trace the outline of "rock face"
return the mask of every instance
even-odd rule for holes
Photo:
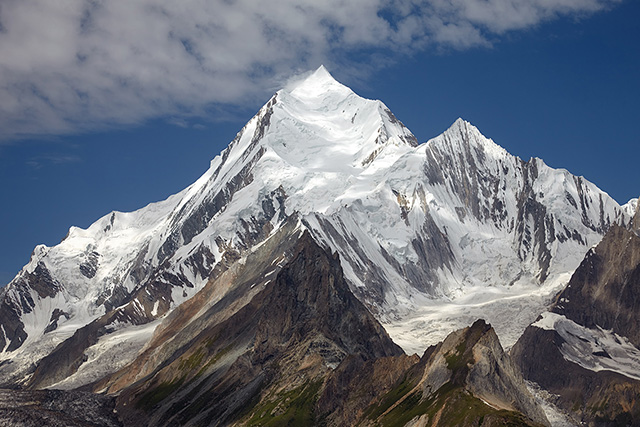
[[[636,231],[640,230],[640,203],[636,198],[636,203],[638,204],[636,208],[636,212],[632,220],[632,229],[636,230]]]
[[[556,404],[572,414],[576,420],[591,425],[640,425],[640,340],[638,319],[640,319],[640,237],[637,229],[613,226],[600,243],[588,253],[572,277],[566,289],[558,295],[557,300],[549,313],[543,313],[540,319],[529,327],[512,350],[512,355],[525,377],[558,396]]]
[[[559,302],[552,311],[568,318],[579,324],[592,329],[597,327],[614,332],[629,339],[634,346],[640,348],[640,325],[638,321],[640,313],[640,237],[627,229],[616,225],[609,232],[595,250],[588,252],[583,262],[574,274],[566,289],[559,296]]]
[[[115,398],[85,392],[67,392],[51,390],[37,391],[0,390],[0,425],[7,426],[38,427],[46,426],[55,427],[85,427],[90,426],[113,427],[121,427],[122,425],[115,413]]]
[[[402,355],[402,350],[392,342],[382,327],[350,291],[342,273],[339,260],[325,251],[305,232],[291,249],[290,259],[268,283],[253,283],[259,290],[252,299],[223,320],[213,315],[236,303],[233,299],[237,293],[232,291],[210,308],[206,318],[222,320],[218,323],[198,323],[198,333],[177,349],[171,340],[161,345],[172,347],[172,352],[155,351],[170,356],[165,360],[159,360],[157,367],[143,379],[121,390],[118,409],[132,421],[145,416],[152,425],[193,424],[223,425],[240,418],[258,402],[258,405],[273,394],[297,390],[303,393],[315,393],[326,375],[349,355],[367,360]],[[128,374],[122,371],[111,380],[97,386],[113,392],[124,384],[118,380]],[[130,414],[127,408],[139,408]]]
[[[504,352],[493,329],[482,320],[478,320],[472,326],[452,333],[441,343],[428,349],[418,363],[408,370],[400,383],[370,408],[369,418],[375,426],[379,424],[444,426],[457,425],[501,425],[511,423],[519,425],[549,425],[546,417],[527,389],[522,377],[509,357]]]

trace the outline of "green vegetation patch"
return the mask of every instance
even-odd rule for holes
[[[421,391],[414,392],[379,420],[381,425],[385,427],[401,427],[416,417],[426,415],[429,420],[435,420],[436,415],[440,412],[437,426],[481,426],[485,423],[492,424],[498,421],[499,425],[510,426],[527,426],[534,425],[521,414],[516,412],[495,409],[490,407],[464,390],[450,382],[441,387],[433,396],[423,400]]]
[[[280,426],[303,427],[313,425],[315,418],[314,408],[317,400],[322,381],[313,381],[292,390],[278,394],[275,399],[258,405],[253,411],[253,414],[247,423],[248,426],[254,426],[273,427]]]
[[[204,345],[200,346],[195,352],[188,357],[181,359],[178,366],[179,370],[186,375],[190,372],[198,370],[196,376],[197,377],[201,376],[205,371],[217,362],[232,349],[232,344],[215,353],[213,357],[209,358],[210,350],[209,342],[205,342]]]
[[[422,401],[422,391],[417,391],[408,396],[397,406],[382,418],[382,425],[386,427],[401,427],[417,416],[425,414],[429,409],[432,403],[433,402],[429,399]]]
[[[182,377],[181,378],[173,380],[169,382],[163,382],[147,391],[138,401],[136,404],[137,407],[147,412],[154,408],[156,405],[180,388],[186,378]]]
[[[196,376],[199,377],[203,374],[212,366],[216,363],[225,355],[231,350],[233,346],[232,345],[228,345],[228,346],[222,349],[213,356],[198,372]]]
[[[365,413],[365,416],[370,419],[376,419],[382,415],[386,411],[396,402],[399,400],[416,386],[416,382],[411,380],[405,375],[402,381],[385,395],[380,404],[371,406]]]
[[[464,353],[466,349],[465,341],[463,341],[456,347],[455,352],[450,352],[445,355],[445,361],[446,359],[448,369],[454,372],[462,369],[466,369],[468,360],[464,357]]]
[[[219,338],[219,334],[216,334],[215,336],[207,338],[204,343],[205,345],[208,349],[212,349],[214,345],[215,345]]]
[[[205,356],[205,350],[201,347],[186,359],[183,358],[180,362],[179,367],[180,371],[184,371],[186,370],[190,371],[194,370],[201,365],[202,361]]]

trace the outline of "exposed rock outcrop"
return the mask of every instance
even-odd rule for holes
[[[527,389],[522,377],[508,356],[504,352],[493,329],[482,320],[478,320],[472,326],[452,333],[441,343],[428,349],[417,364],[409,370],[403,379],[393,390],[382,397],[379,402],[371,407],[369,417],[373,424],[393,422],[397,425],[443,426],[456,425],[464,426],[491,425],[495,422],[501,423],[510,422],[520,425],[549,425],[546,417]]]
[[[5,426],[38,427],[87,427],[91,426],[110,427],[121,427],[122,425],[114,411],[115,407],[115,399],[111,397],[98,395],[89,392],[47,390],[31,391],[6,390],[0,389],[0,425]]]
[[[574,274],[565,290],[559,294],[549,314],[545,313],[529,327],[510,352],[525,377],[557,396],[556,404],[574,417],[575,421],[595,425],[640,425],[640,323],[640,237],[633,230],[617,225],[611,228],[600,244],[589,252]]]
[[[95,390],[118,393],[118,410],[126,424],[146,423],[156,425],[285,425],[292,422],[307,425],[376,425],[402,414],[415,414],[404,422],[425,416],[424,425],[446,425],[454,414],[471,405],[461,425],[491,425],[491,420],[516,421],[524,425],[546,425],[546,419],[529,394],[518,372],[503,351],[492,328],[482,321],[452,335],[439,346],[430,348],[422,358],[404,355],[365,307],[353,295],[344,277],[338,258],[320,247],[307,232],[302,233],[292,226],[289,232],[276,235],[243,261],[235,264],[169,317],[158,330],[148,349],[133,364],[95,386]],[[444,413],[437,420],[432,417],[434,412]]]

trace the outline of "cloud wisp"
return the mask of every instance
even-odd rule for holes
[[[72,163],[77,163],[83,161],[79,156],[71,155],[45,154],[35,156],[26,161],[26,164],[32,168],[37,170],[43,168],[46,164],[60,165]]]
[[[251,0],[64,0],[4,0],[0,5],[0,142],[28,136],[69,134],[119,125],[136,124],[152,118],[202,116],[211,115],[215,105],[241,105],[278,87],[290,74],[324,63],[350,64],[349,54],[363,50],[405,52],[441,47],[460,49],[489,44],[507,32],[526,29],[560,16],[580,16],[610,7],[622,0],[347,0],[278,0],[262,3]]]

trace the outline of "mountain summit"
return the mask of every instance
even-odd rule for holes
[[[85,229],[71,228],[67,237],[56,247],[37,246],[29,262],[0,294],[0,376],[6,384],[30,384],[35,387],[73,388],[99,379],[131,363],[165,319],[185,304],[209,304],[228,297],[228,283],[202,294],[207,285],[232,271],[286,226],[305,232],[321,247],[337,255],[349,289],[385,325],[391,337],[407,351],[417,351],[481,317],[490,321],[505,346],[509,347],[566,281],[589,248],[598,242],[613,223],[629,224],[631,214],[593,184],[564,170],[549,169],[539,158],[524,162],[486,138],[473,126],[460,118],[440,136],[421,144],[381,101],[364,99],[333,79],[323,66],[307,77],[277,92],[246,125],[194,184],[167,199],[130,213],[112,212]],[[272,261],[275,269],[288,255],[275,247]]]
[[[305,75],[295,78],[286,85],[282,91],[287,92],[300,99],[304,99],[312,103],[321,101],[324,96],[331,92],[336,95],[342,93],[345,97],[354,94],[352,90],[346,86],[338,82],[322,64],[318,69]]]

